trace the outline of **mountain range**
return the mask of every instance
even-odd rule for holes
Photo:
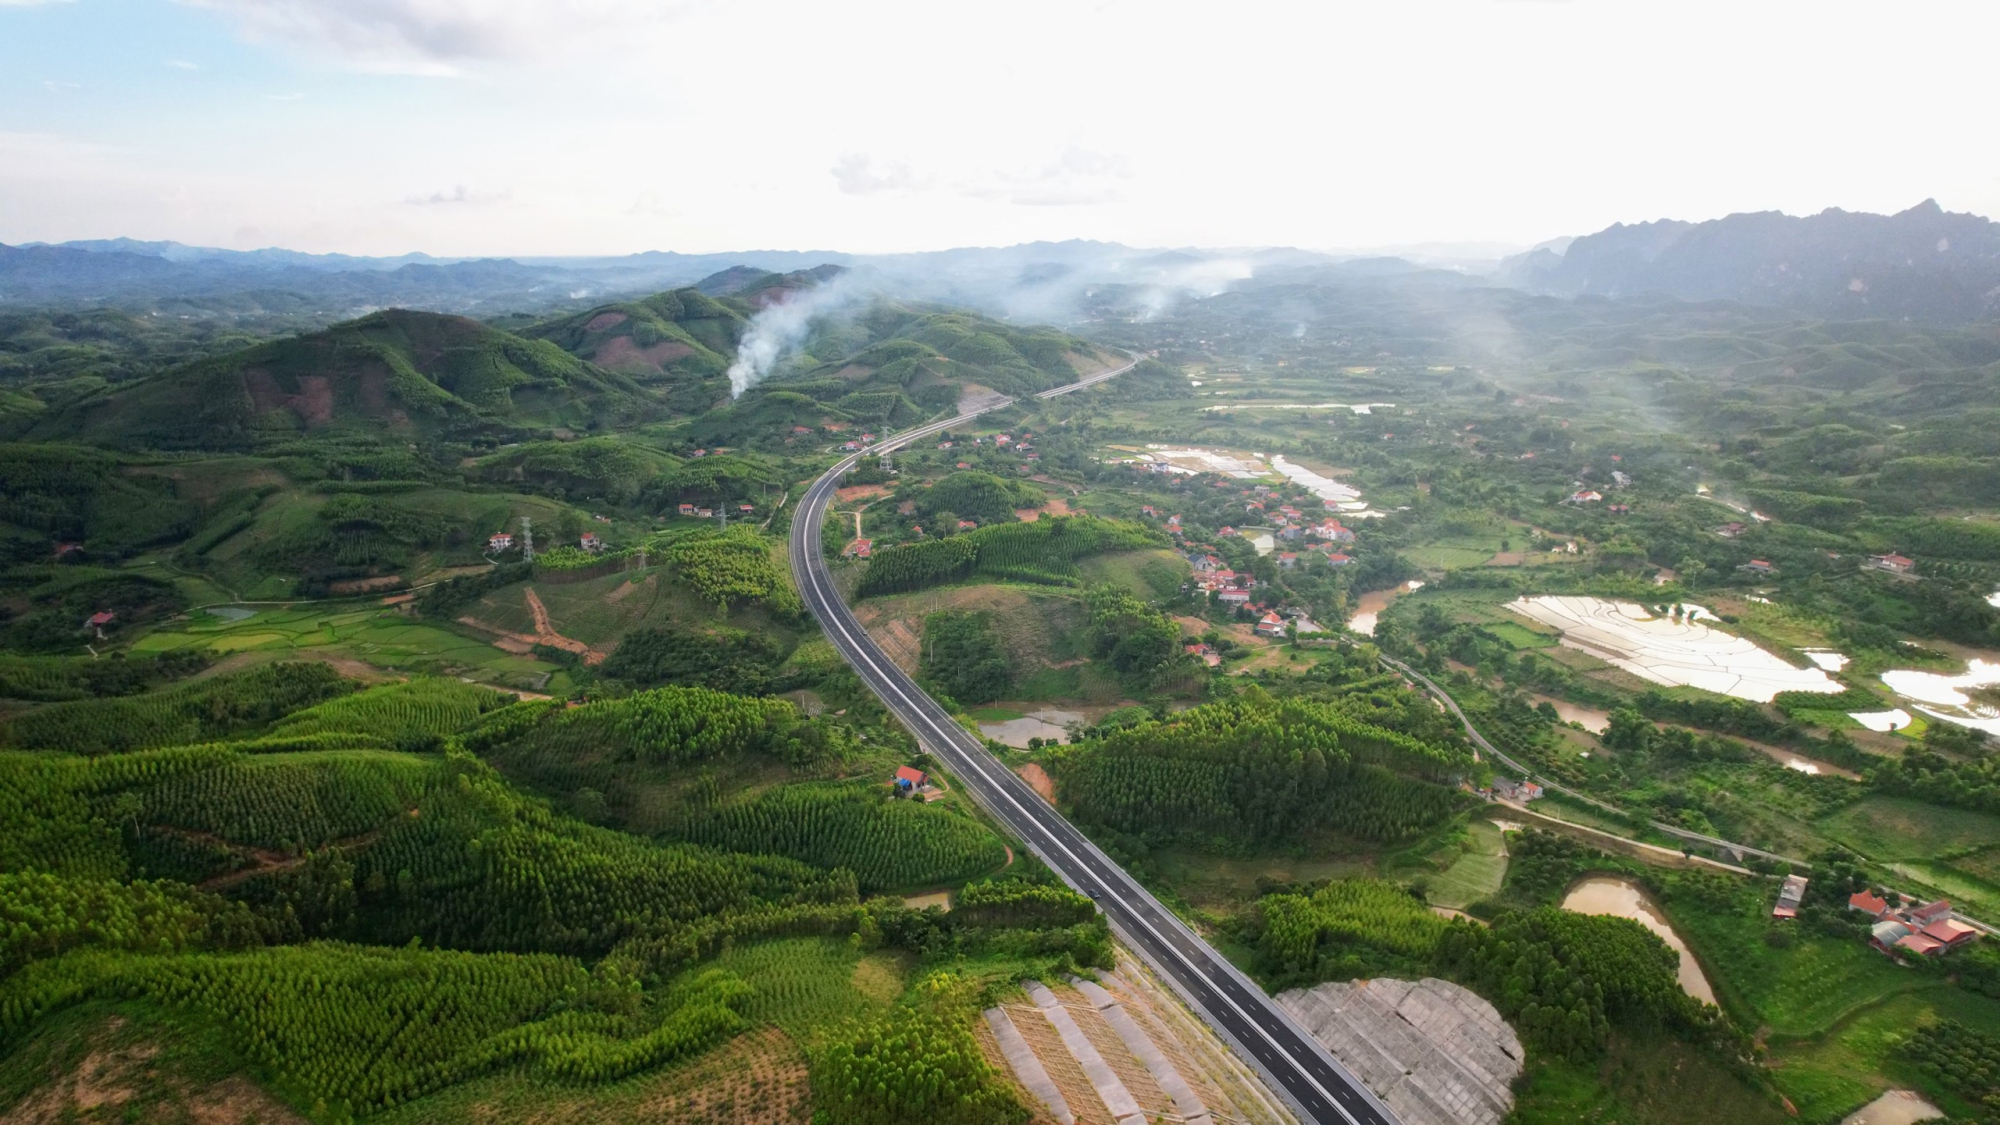
[[[1946,212],[1932,199],[1887,216],[1831,209],[1803,218],[1772,212],[1741,213],[1701,223],[1667,220],[1614,227],[1572,240],[1561,253],[1546,246],[1504,261],[1495,279],[1534,292],[1567,297],[1590,296],[1617,298],[1662,295],[1693,301],[1728,300],[1753,305],[1783,307],[1842,317],[1891,317],[1943,321],[1972,320],[1990,316],[2000,307],[2000,224],[1974,214]]]
[[[1498,261],[1328,254],[1296,249],[1146,249],[1084,239],[885,255],[790,251],[696,254],[656,251],[613,257],[478,258],[362,257],[272,249],[235,251],[123,239],[0,247],[0,307],[102,306],[185,315],[273,313],[335,321],[394,306],[481,316],[526,313],[537,319],[699,284],[712,297],[732,286],[823,267],[847,269],[876,293],[971,308],[1010,320],[1056,323],[1151,316],[1183,297],[1212,295],[1254,275],[1331,273],[1348,282],[1488,284],[1562,297],[1669,297],[1692,301],[1724,300],[1843,317],[1965,321],[1991,316],[2000,305],[2000,224],[1927,201],[1893,216],[1831,210],[1800,218],[1776,212],[1742,213],[1704,222],[1659,219],[1548,242]]]

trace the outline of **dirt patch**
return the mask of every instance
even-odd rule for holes
[[[685,1069],[662,1075],[660,1085],[672,1088],[642,1103],[633,1119],[707,1125],[747,1125],[803,1123],[810,1117],[810,1088],[804,1055],[784,1032],[772,1027],[746,1034],[695,1061]],[[532,1117],[532,1121],[551,1125],[572,1120],[566,1113]]]
[[[883,484],[867,484],[843,487],[837,490],[835,494],[838,500],[844,503],[865,499],[871,499],[889,494],[891,490]]]
[[[1485,566],[1521,566],[1524,560],[1524,553],[1516,551],[1497,552],[1485,562]]]
[[[855,381],[864,380],[873,374],[875,369],[866,365],[856,364],[848,364],[835,373],[834,377],[842,380]]]
[[[1066,517],[1074,514],[1067,500],[1061,497],[1052,497],[1039,508],[1015,509],[1015,516],[1025,522],[1035,522],[1043,512],[1053,516]]]
[[[404,585],[404,578],[394,575],[345,580],[329,583],[328,592],[335,595],[362,594],[398,588]]]
[[[281,656],[284,662],[314,662],[326,664],[345,677],[371,684],[401,679],[361,660],[324,654],[311,649],[286,650]],[[272,655],[267,652],[246,651],[229,656],[211,665],[193,678],[199,680],[251,669],[272,662]]]
[[[624,323],[629,317],[622,312],[608,311],[593,318],[584,326],[586,331],[600,331]]]
[[[1057,798],[1053,780],[1039,763],[1028,763],[1015,770],[1041,797],[1053,804]]]
[[[113,1018],[91,1037],[96,1045],[67,1073],[54,1074],[2,1117],[6,1125],[45,1125],[84,1120],[188,1121],[198,1125],[306,1125],[306,1120],[240,1076],[195,1087],[176,1076],[162,1074],[156,1064],[162,1051],[157,1044],[142,1042],[112,1045],[125,1021]]]
[[[618,604],[638,590],[655,588],[657,584],[657,575],[648,575],[643,582],[637,583],[627,580],[614,590],[606,594],[604,600],[610,604]]]
[[[582,657],[586,665],[595,665],[602,662],[608,654],[594,650],[583,642],[563,636],[555,631],[551,623],[546,607],[532,587],[525,587],[524,592],[525,599],[534,619],[537,632],[532,642],[576,653]]]
[[[693,354],[694,349],[682,341],[666,340],[642,349],[628,336],[618,336],[607,340],[597,348],[591,361],[610,370],[629,373],[661,374],[664,370],[664,365]]]

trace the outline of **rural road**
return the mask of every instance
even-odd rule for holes
[[[789,544],[793,573],[803,599],[837,650],[869,687],[982,806],[1073,887],[1095,899],[1122,940],[1168,981],[1245,1060],[1253,1064],[1304,1120],[1319,1125],[1396,1125],[1396,1117],[1289,1015],[1105,855],[891,662],[861,627],[836,591],[822,555],[820,533],[831,494],[862,454],[844,458],[809,487],[798,508]],[[1009,399],[887,438],[866,452],[882,452],[966,422],[984,412],[1013,402]],[[1034,396],[1046,399],[1110,379],[1137,365],[1133,363]]]

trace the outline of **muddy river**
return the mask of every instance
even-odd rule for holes
[[[1677,934],[1636,884],[1624,879],[1608,877],[1591,877],[1580,882],[1569,891],[1562,904],[1564,909],[1579,913],[1623,917],[1637,921],[1662,938],[1679,956],[1678,979],[1685,991],[1703,1001],[1714,1004],[1715,997],[1698,964]]]
[[[1349,618],[1348,627],[1355,632],[1365,635],[1373,635],[1379,615],[1395,597],[1422,587],[1424,583],[1419,580],[1411,580],[1403,585],[1386,590],[1371,591],[1362,595],[1356,604],[1356,612]]]

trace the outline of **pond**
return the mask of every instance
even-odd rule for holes
[[[1562,722],[1575,722],[1591,733],[1602,734],[1609,727],[1609,713],[1546,696],[1532,695],[1536,703],[1547,702],[1551,704]]]
[[[1625,879],[1609,877],[1590,877],[1575,885],[1564,898],[1563,908],[1577,913],[1623,917],[1637,921],[1662,938],[1679,956],[1678,979],[1685,991],[1704,1002],[1715,1003],[1715,996],[1701,969],[1683,942],[1637,884]]]
[[[1967,693],[2000,685],[2000,661],[1991,662],[1976,657],[1968,661],[1966,672],[1952,676],[1917,670],[1894,670],[1882,673],[1880,680],[1901,698],[1910,701],[1928,716],[1976,729],[1990,735],[2000,736],[2000,709],[1973,697]]]
[[[1045,741],[1065,742],[1068,734],[1067,725],[1087,723],[1086,716],[1078,712],[1049,709],[1033,711],[1023,717],[1002,722],[982,722],[978,724],[981,734],[987,738],[1017,749],[1026,748],[1031,738],[1039,738]]]

